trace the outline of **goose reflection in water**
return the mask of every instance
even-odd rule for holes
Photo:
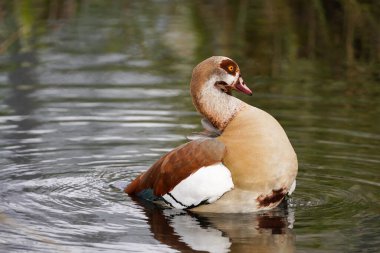
[[[150,229],[155,239],[167,245],[173,249],[183,252],[274,252],[295,252],[295,236],[292,229],[294,222],[294,209],[290,208],[285,200],[279,207],[269,211],[257,213],[229,214],[209,213],[195,213],[188,211],[172,209],[161,209],[150,203],[137,199],[133,200],[143,206],[143,210],[147,218]]]

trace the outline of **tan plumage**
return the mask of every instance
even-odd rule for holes
[[[128,194],[137,194],[145,189],[152,189],[156,197],[168,194],[183,181],[192,180],[192,175],[202,168],[221,162],[221,170],[226,167],[231,173],[234,188],[223,191],[223,195],[217,200],[208,200],[207,191],[204,200],[211,202],[206,205],[200,205],[196,201],[192,210],[202,212],[247,212],[273,208],[279,204],[292,187],[296,176],[298,167],[296,155],[282,127],[271,115],[232,96],[230,91],[233,89],[250,95],[251,91],[246,86],[240,74],[240,70],[237,64],[229,58],[220,56],[206,59],[194,68],[190,88],[195,108],[222,133],[215,139],[207,139],[192,141],[168,153],[159,160],[146,172],[133,181],[125,190]],[[181,197],[185,198],[195,189],[186,189],[187,193],[182,190],[174,199],[181,203]],[[226,181],[220,181],[222,185]]]
[[[231,172],[235,187],[232,191],[227,193],[220,199],[216,202],[209,205],[200,206],[195,209],[199,211],[216,212],[246,212],[250,210],[263,209],[269,209],[278,205],[289,190],[296,177],[298,165],[296,155],[284,131],[277,121],[269,114],[257,108],[248,105],[243,110],[238,113],[225,129],[222,134],[218,139],[225,144],[227,152],[222,161]],[[273,190],[278,192],[278,195],[274,194]],[[272,202],[270,198],[277,200]],[[242,203],[237,206],[236,203]],[[265,202],[266,197],[268,202]]]

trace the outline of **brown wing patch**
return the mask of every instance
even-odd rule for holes
[[[228,73],[235,76],[236,74],[239,70],[239,68],[235,62],[230,59],[224,59],[226,60],[222,60],[220,64],[220,67],[226,71]]]
[[[145,189],[151,188],[156,196],[161,196],[171,191],[176,185],[202,167],[211,165],[221,161],[225,152],[225,147],[223,143],[216,139],[199,139],[185,144],[173,150],[162,157],[154,164],[152,165],[150,169],[138,177],[126,187],[125,192],[129,194],[135,194]]]

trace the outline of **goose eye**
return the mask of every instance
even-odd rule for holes
[[[231,65],[229,65],[228,68],[229,71],[232,72],[234,71],[234,67]]]

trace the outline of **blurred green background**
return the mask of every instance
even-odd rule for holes
[[[36,37],[63,29],[66,24],[77,22],[79,16],[91,21],[95,12],[107,18],[121,19],[122,23],[118,25],[109,24],[107,35],[99,41],[95,41],[78,31],[76,35],[86,44],[71,50],[96,51],[96,46],[91,43],[105,43],[104,50],[111,52],[124,52],[155,60],[160,67],[167,70],[175,69],[183,62],[195,63],[211,55],[227,55],[237,60],[246,72],[251,71],[257,76],[265,76],[277,77],[288,76],[300,78],[310,75],[327,77],[337,80],[379,82],[380,78],[380,2],[375,0],[313,0],[309,1],[299,0],[179,1],[104,1],[68,0],[64,1],[54,0],[1,0],[0,5],[0,54],[20,50],[34,50],[45,47],[48,41],[37,41]],[[364,86],[346,92],[368,92]]]

